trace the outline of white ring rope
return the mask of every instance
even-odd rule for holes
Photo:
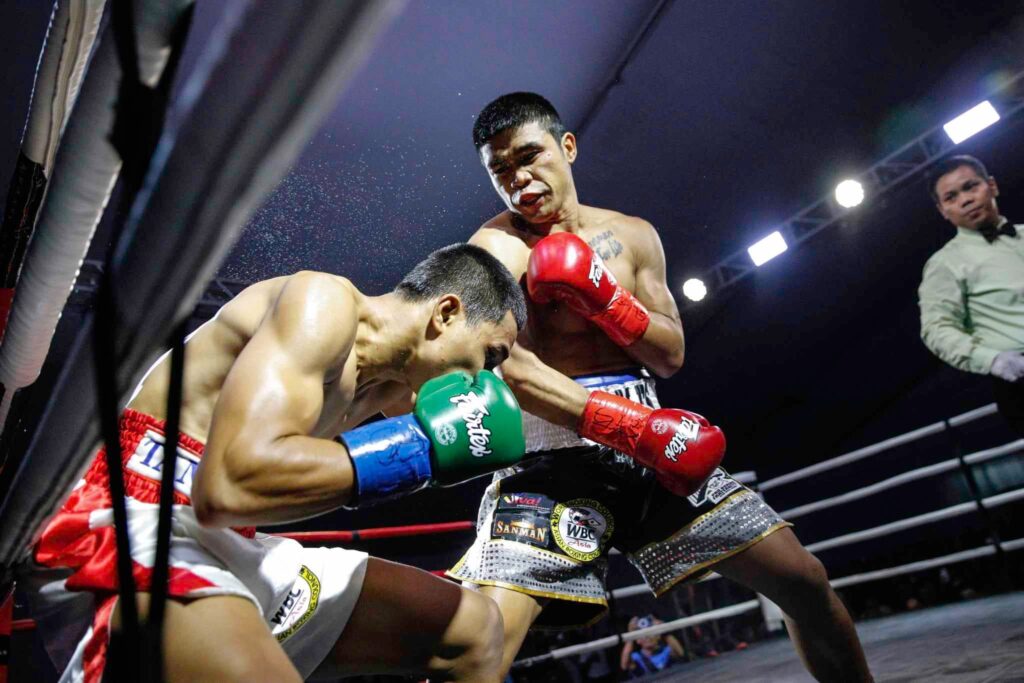
[[[533,664],[552,659],[560,659],[592,651],[615,646],[620,643],[662,634],[714,620],[731,617],[759,609],[761,605],[757,599],[748,601],[644,628],[614,636],[610,636],[579,644],[556,649],[544,654],[514,662],[516,668],[529,666]]]
[[[954,458],[903,473],[870,485],[830,498],[820,500],[783,511],[778,514],[786,519],[792,519],[809,513],[869,496],[906,483],[959,468],[959,460]],[[1001,446],[964,456],[964,461],[968,464],[977,464],[1024,450],[1024,438]]]
[[[842,588],[848,586],[896,576],[978,558],[984,556],[993,555],[997,552],[995,546],[987,545],[984,546],[943,556],[874,571],[851,575],[832,580],[831,585],[835,588]]]
[[[765,481],[760,484],[760,490],[764,491],[857,461],[910,442],[945,431],[950,426],[958,426],[998,412],[994,403],[980,408],[967,412],[944,421],[935,423],[836,457]]]
[[[1004,551],[1009,552],[1024,549],[1024,538],[1020,538],[1009,541],[1002,542],[1001,545]]]
[[[123,73],[112,29],[108,24],[90,62],[58,146],[51,134],[46,143],[56,152],[51,179],[38,215],[34,234],[28,246],[0,352],[0,382],[7,388],[0,409],[0,428],[6,419],[12,392],[36,381],[46,358],[63,309],[120,172],[122,161],[110,137],[114,129]],[[139,2],[135,4],[140,76],[151,86],[159,80],[168,58],[176,22],[194,0],[176,0],[172,2]],[[54,108],[61,112],[70,107],[77,84],[49,84],[67,99]],[[85,9],[92,14],[88,20],[98,25],[103,3]],[[48,52],[54,45],[48,41],[42,64],[50,62]],[[28,143],[40,134],[33,135],[34,124],[28,128]],[[78,67],[69,77],[82,77]]]

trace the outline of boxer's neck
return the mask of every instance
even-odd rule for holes
[[[379,296],[362,296],[358,326],[354,347],[357,360],[358,386],[362,387],[371,384],[392,381],[406,382],[404,368],[418,341],[422,306],[415,302],[406,301],[392,293]]]
[[[578,233],[583,229],[584,225],[583,213],[573,186],[552,219],[546,222],[533,224],[526,222],[528,232],[539,239],[555,232],[565,232]]]

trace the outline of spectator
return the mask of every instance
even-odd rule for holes
[[[626,642],[623,648],[620,660],[621,669],[629,674],[629,678],[639,678],[666,669],[684,657],[684,648],[674,636],[666,634],[664,635],[652,636]],[[630,620],[628,628],[630,632],[647,628],[665,622],[652,615],[634,617]]]

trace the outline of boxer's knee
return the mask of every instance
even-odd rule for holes
[[[805,549],[791,559],[785,570],[775,577],[776,590],[768,597],[777,603],[788,616],[799,620],[829,611],[833,593],[825,567],[816,557]]]

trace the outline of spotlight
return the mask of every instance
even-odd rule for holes
[[[762,265],[787,250],[787,245],[781,233],[777,231],[775,231],[748,248],[748,253],[753,262],[757,266]]]
[[[984,101],[945,124],[943,128],[953,143],[958,144],[984,129],[997,122],[1001,117],[989,101]]]
[[[703,281],[697,278],[690,278],[684,282],[682,289],[684,296],[691,301],[698,302],[705,298],[707,293],[707,289]]]
[[[852,208],[861,204],[865,196],[864,187],[860,182],[850,179],[841,181],[836,187],[835,192],[835,198],[838,204],[845,208]]]

